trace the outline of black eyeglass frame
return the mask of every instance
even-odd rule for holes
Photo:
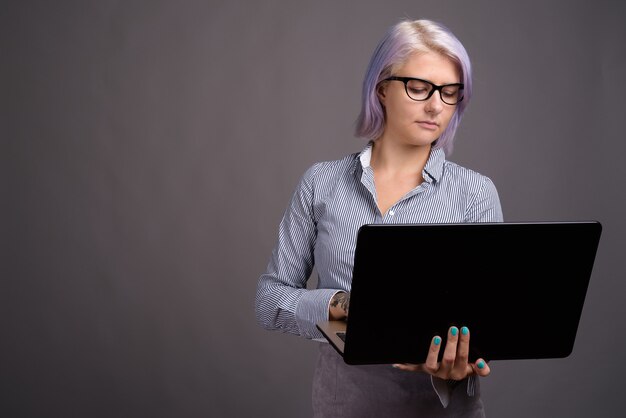
[[[405,91],[407,95],[411,100],[418,101],[424,101],[429,99],[433,95],[435,91],[439,91],[440,97],[443,102],[449,105],[455,105],[461,102],[464,97],[462,93],[464,89],[464,83],[454,83],[442,85],[437,85],[429,81],[417,78],[411,77],[407,77],[391,76],[381,81],[400,81],[404,83],[405,87]],[[432,88],[425,99],[416,99],[411,96],[408,91],[408,81],[417,81],[429,84]],[[456,102],[452,104],[447,102],[443,97],[442,93],[442,89],[450,86],[458,86],[461,93],[461,98]]]

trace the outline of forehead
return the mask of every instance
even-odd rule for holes
[[[446,84],[463,82],[460,78],[460,72],[456,63],[446,56],[435,52],[417,52],[410,55],[406,61],[394,71],[395,75],[407,77],[413,77],[427,80],[437,84]]]

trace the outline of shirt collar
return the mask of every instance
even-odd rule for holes
[[[428,159],[422,173],[424,180],[429,183],[440,181],[443,171],[443,167],[445,162],[445,154],[442,148],[432,148]],[[362,152],[357,155],[358,159],[355,159],[355,171],[359,166],[363,170],[370,167],[372,149],[373,141],[370,141]]]
[[[445,153],[443,149],[439,148],[431,148],[430,154],[423,171],[423,177],[428,183],[435,182],[439,182],[441,178],[443,173],[443,169],[445,161]]]
[[[363,169],[370,167],[371,158],[373,143],[373,141],[369,141],[365,149],[359,154],[358,159],[360,162]]]

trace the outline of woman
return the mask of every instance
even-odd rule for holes
[[[363,85],[362,107],[356,130],[357,135],[370,140],[365,150],[339,160],[317,163],[307,170],[300,182],[280,224],[278,241],[266,271],[259,279],[256,304],[257,318],[264,328],[293,333],[310,339],[322,340],[315,324],[321,320],[346,318],[349,311],[349,295],[356,236],[359,226],[368,223],[426,223],[491,222],[503,221],[496,188],[489,178],[446,160],[451,151],[455,132],[471,96],[471,67],[466,51],[456,37],[442,25],[428,20],[402,21],[390,28],[372,56]],[[470,332],[466,327],[452,327],[448,332],[442,363],[437,362],[442,337],[433,336],[426,362],[421,365],[399,365],[347,366],[328,344],[322,342],[313,384],[313,409],[316,417],[349,417],[484,416],[477,376],[488,376],[490,369],[482,358],[471,364],[467,360]],[[317,289],[305,289],[314,264],[319,276]],[[381,296],[396,291],[389,278],[381,277]],[[381,300],[381,316],[394,314]]]

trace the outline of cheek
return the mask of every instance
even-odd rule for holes
[[[407,117],[406,111],[403,106],[399,106],[395,103],[388,103],[386,110],[386,122],[393,125],[402,124]]]
[[[407,105],[405,102],[400,104],[396,104],[393,109],[392,113],[395,120],[402,123],[408,123],[412,122],[416,119],[416,115],[417,111],[413,106]]]
[[[417,110],[415,109],[414,102],[410,101],[406,95],[404,89],[400,90],[387,90],[386,104],[385,105],[388,119],[400,122],[407,119],[413,119]]]
[[[451,120],[455,112],[456,111],[452,110],[448,112],[447,111],[444,117],[442,119],[442,125],[441,123],[442,130],[446,128]]]

